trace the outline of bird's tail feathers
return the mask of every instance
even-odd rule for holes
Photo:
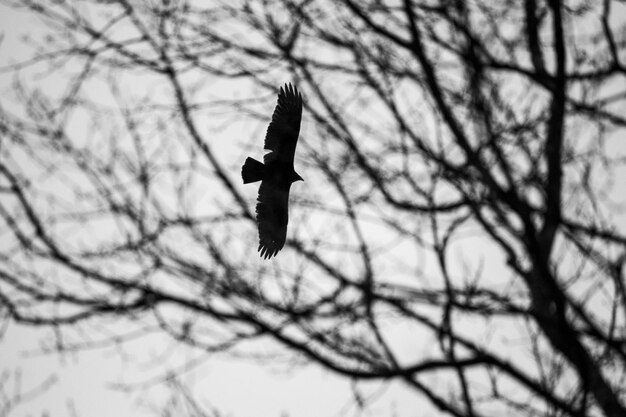
[[[252,158],[248,157],[242,167],[242,176],[244,184],[250,183],[262,180],[264,175],[264,164]]]

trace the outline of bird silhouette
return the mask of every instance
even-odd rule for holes
[[[284,246],[287,232],[289,191],[292,183],[303,179],[294,169],[294,156],[300,129],[302,110],[302,97],[296,88],[289,83],[280,88],[277,103],[265,137],[264,149],[269,150],[264,156],[262,163],[248,156],[242,168],[242,176],[244,184],[261,181],[258,196],[256,209],[259,238],[259,245],[258,249],[261,257],[268,259],[277,254]]]

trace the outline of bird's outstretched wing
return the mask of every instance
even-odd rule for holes
[[[289,189],[284,189],[280,188],[268,181],[263,181],[259,189],[258,200],[256,208],[259,237],[259,247],[260,255],[266,259],[270,258],[278,253],[285,244],[288,220],[288,203]]]
[[[299,134],[302,112],[302,96],[295,87],[290,84],[286,84],[285,86],[280,88],[277,104],[274,111],[271,122],[266,133],[264,148],[271,151],[263,157],[266,164],[277,159],[284,163],[292,164],[294,159],[295,150]]]

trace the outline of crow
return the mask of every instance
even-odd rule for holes
[[[242,176],[244,184],[262,181],[259,189],[256,209],[259,238],[259,245],[258,249],[261,257],[268,259],[277,254],[285,245],[288,220],[288,203],[290,187],[293,182],[303,180],[294,169],[294,156],[300,128],[302,111],[302,97],[295,86],[286,83],[280,90],[276,106],[266,134],[264,149],[271,151],[265,154],[262,163],[250,157],[246,159],[242,169]]]

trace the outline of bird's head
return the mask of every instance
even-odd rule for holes
[[[304,180],[299,174],[294,171],[292,175],[291,181],[292,183],[298,181],[304,181]]]

